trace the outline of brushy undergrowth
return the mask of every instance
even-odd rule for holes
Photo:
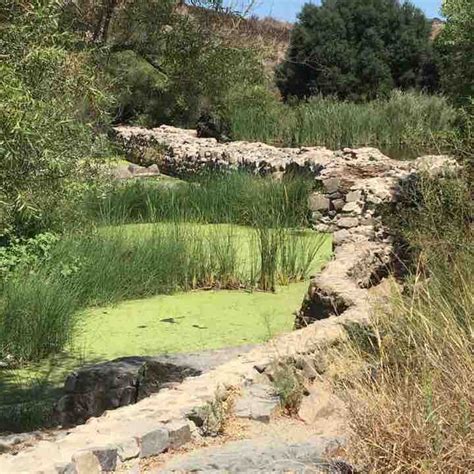
[[[456,115],[456,111],[443,97],[426,95],[418,93],[405,93],[394,91],[386,101],[381,99],[365,103],[344,102],[329,98],[318,97],[293,105],[283,104],[275,99],[258,97],[257,101],[252,95],[235,103],[229,112],[233,138],[240,140],[257,141],[284,146],[326,146],[332,149],[339,149],[343,147],[371,146],[380,147],[398,147],[403,145],[424,147],[432,145],[434,136],[441,135],[454,130]]]
[[[470,183],[466,178],[443,177],[437,179],[423,178],[417,185],[416,199],[411,195],[412,205],[399,210],[398,217],[401,233],[411,246],[415,264],[403,290],[393,290],[390,304],[376,309],[370,337],[352,337],[352,349],[361,363],[370,367],[370,376],[351,383],[348,389],[351,406],[353,438],[350,451],[355,462],[371,472],[437,473],[473,471],[472,447],[474,443],[474,380],[473,328],[474,300],[474,245],[471,220],[472,206]]]

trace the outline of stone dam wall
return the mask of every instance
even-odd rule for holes
[[[191,364],[195,372],[177,383],[165,384],[156,392],[132,405],[119,407],[72,429],[60,429],[33,441],[18,454],[0,455],[0,472],[57,473],[93,474],[118,470],[132,460],[144,459],[181,446],[194,438],[198,430],[194,413],[231,387],[247,389],[261,382],[261,377],[276,359],[291,357],[307,367],[314,363],[315,353],[326,345],[346,337],[344,325],[349,322],[363,324],[369,323],[371,307],[369,288],[377,286],[389,271],[391,263],[396,257],[392,239],[382,220],[381,208],[400,199],[403,183],[418,176],[421,172],[438,173],[458,165],[447,156],[426,156],[410,162],[395,161],[373,148],[348,149],[333,151],[320,147],[292,149],[281,149],[258,143],[237,142],[221,144],[212,139],[199,139],[194,131],[164,126],[151,130],[134,127],[117,127],[116,132],[130,159],[138,164],[153,165],[153,175],[158,167],[161,172],[180,177],[213,169],[227,170],[246,169],[280,179],[287,173],[310,173],[315,181],[315,189],[308,201],[314,228],[322,232],[331,232],[334,237],[334,257],[318,275],[312,277],[296,321],[296,330],[259,346],[243,348],[205,369]],[[189,365],[189,361],[159,360],[159,364]],[[77,373],[68,381],[80,379]],[[115,365],[107,364],[104,368],[108,370]],[[91,370],[95,374],[101,368]]]

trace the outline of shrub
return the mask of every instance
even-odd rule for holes
[[[426,87],[433,78],[424,77],[431,64],[430,24],[421,10],[408,3],[400,3],[393,0],[337,0],[323,2],[321,6],[305,4],[292,33],[286,59],[277,71],[277,84],[285,98],[296,96],[301,98],[316,94],[333,95],[341,99],[367,100],[386,95],[394,88],[405,89]]]
[[[0,132],[2,139],[0,154],[1,165],[0,170],[0,238],[14,234],[29,236],[48,229],[48,220],[45,216],[48,210],[57,207],[64,197],[66,184],[72,178],[77,179],[80,173],[81,162],[84,158],[96,155],[103,149],[104,139],[100,133],[101,127],[106,121],[105,111],[109,103],[99,72],[94,66],[93,55],[90,51],[77,47],[77,38],[58,30],[58,19],[60,15],[60,4],[54,1],[40,2],[31,9],[29,3],[15,0],[8,0],[1,8],[0,14],[7,19],[2,24],[2,36],[0,40],[0,54],[3,60],[0,69],[0,101],[3,112],[0,118]]]

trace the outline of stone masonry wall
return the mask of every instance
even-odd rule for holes
[[[457,164],[446,156],[426,156],[411,162],[393,161],[374,148],[348,149],[333,151],[320,147],[292,149],[280,149],[257,143],[236,142],[222,145],[211,139],[197,139],[195,132],[164,126],[153,130],[130,127],[116,127],[117,136],[135,161],[151,146],[159,147],[160,158],[157,164],[161,171],[172,175],[181,176],[209,169],[249,169],[261,174],[270,174],[279,180],[287,172],[309,172],[315,179],[315,190],[308,202],[315,229],[334,234],[334,257],[319,274],[312,278],[296,321],[297,330],[243,353],[199,376],[186,379],[176,386],[165,388],[133,405],[118,408],[69,430],[57,430],[47,439],[32,442],[31,446],[16,455],[6,454],[0,456],[0,472],[99,474],[103,472],[113,472],[132,459],[146,458],[183,445],[192,439],[195,428],[189,414],[215,398],[218,392],[227,387],[241,387],[258,379],[263,368],[269,366],[275,359],[287,357],[307,357],[325,345],[345,337],[344,323],[368,323],[370,313],[369,288],[377,284],[385,275],[395,255],[389,231],[384,228],[380,212],[381,204],[396,201],[400,191],[400,183],[417,175],[422,171],[438,172]]]

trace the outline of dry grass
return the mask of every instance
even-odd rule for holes
[[[395,292],[390,306],[383,311],[379,311],[374,323],[372,336],[363,341],[352,338],[352,350],[369,369],[348,389],[353,437],[353,443],[350,450],[354,461],[370,472],[439,473],[474,472],[474,466],[474,372],[472,316],[474,309],[474,280],[467,261],[462,261],[461,266],[452,261],[449,277],[439,269],[432,271],[429,281],[416,281],[410,296]]]

